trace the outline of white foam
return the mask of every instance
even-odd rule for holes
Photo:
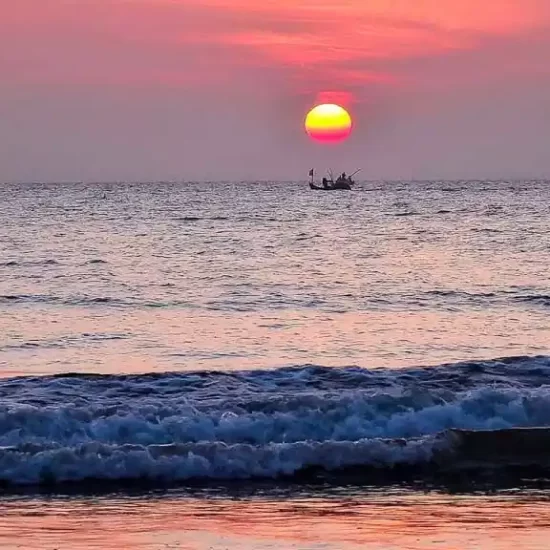
[[[284,443],[254,446],[245,444],[227,445],[223,443],[204,443],[159,445],[107,445],[99,443],[90,443],[73,447],[24,446],[0,449],[0,480],[15,484],[36,484],[46,482],[82,481],[88,479],[113,480],[140,479],[174,481],[196,478],[223,479],[273,478],[292,475],[308,467],[319,467],[329,471],[354,466],[378,466],[386,467],[398,464],[416,464],[430,461],[435,450],[446,448],[446,440],[431,437],[405,442],[384,441],[375,439],[350,442],[337,441]]]
[[[369,371],[361,369],[324,369],[313,367],[266,372],[170,374],[134,377],[59,377],[0,380],[0,479],[12,483],[35,483],[43,479],[74,480],[89,478],[123,479],[135,477],[181,479],[193,477],[236,478],[290,474],[312,465],[329,469],[348,467],[413,463],[430,460],[438,434],[449,429],[495,429],[534,426],[550,426],[550,388],[539,384],[547,379],[548,358],[525,358],[514,361],[485,363],[482,367],[463,365],[401,371]]]

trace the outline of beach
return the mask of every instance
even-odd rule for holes
[[[523,489],[487,495],[451,494],[439,491],[428,492],[391,488],[382,491],[371,487],[319,489],[303,488],[295,494],[281,490],[270,495],[265,489],[256,495],[227,495],[221,490],[189,495],[173,492],[137,496],[113,495],[90,497],[25,498],[1,503],[2,548],[25,548],[36,550],[62,548],[115,550],[121,548],[145,550],[170,549],[206,550],[239,548],[254,550],[280,549],[297,550],[340,549],[409,550],[481,548],[492,550],[509,550],[522,546],[533,550],[546,549],[549,529],[548,495],[546,491]]]

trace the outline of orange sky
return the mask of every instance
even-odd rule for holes
[[[437,124],[442,110],[450,119],[449,135],[457,134],[451,125],[464,124],[464,116],[452,117],[453,112],[483,110],[484,101],[490,106],[489,123],[497,123],[527,105],[538,104],[544,115],[549,109],[542,90],[549,83],[550,7],[549,0],[502,0],[486,3],[475,0],[160,0],[18,0],[0,5],[0,73],[2,77],[0,116],[5,122],[0,141],[5,146],[5,179],[63,173],[63,147],[68,133],[77,129],[64,119],[79,113],[79,130],[86,132],[90,140],[83,140],[77,165],[71,156],[67,177],[92,175],[87,150],[94,149],[93,159],[105,157],[97,121],[103,117],[112,126],[114,113],[118,113],[118,129],[132,141],[137,129],[154,134],[154,142],[129,145],[120,158],[105,158],[105,170],[93,177],[149,176],[168,177],[184,170],[175,149],[163,140],[174,139],[173,116],[184,122],[196,139],[193,169],[193,178],[205,173],[205,159],[221,149],[223,171],[238,177],[257,177],[256,170],[240,173],[235,157],[245,160],[249,142],[273,149],[272,159],[261,159],[271,170],[289,156],[279,147],[290,139],[301,139],[302,116],[321,94],[332,91],[352,99],[359,129],[385,132],[397,123],[408,123],[399,133],[398,141],[409,132],[421,131],[423,116]],[[429,159],[418,162],[418,152],[393,139],[391,144],[403,158],[416,161],[401,175],[419,175]],[[140,170],[126,170],[133,151],[150,147],[158,160]],[[33,126],[48,123],[58,144],[42,154],[32,137],[44,131]],[[539,172],[547,169],[526,148],[520,172],[535,163]],[[29,154],[28,139],[34,152],[32,170],[23,167],[22,153]],[[358,145],[343,152],[345,160],[358,156]],[[396,177],[381,163],[376,176]],[[504,156],[517,145],[513,143],[492,153]],[[451,177],[454,166],[441,166],[441,175]],[[288,160],[293,170],[302,168],[298,157]],[[480,177],[497,159],[487,157],[492,162],[481,164]],[[505,87],[503,97],[496,102],[489,96]],[[240,126],[241,140],[234,140],[234,125]],[[296,149],[302,158],[308,152],[306,144]],[[149,120],[136,121],[136,112],[145,114]],[[448,150],[449,164],[460,166]],[[323,156],[311,150],[312,162]],[[358,131],[356,141],[370,138]],[[518,131],[540,131],[530,125]],[[236,141],[228,151],[227,138]],[[532,114],[536,126],[541,114]]]

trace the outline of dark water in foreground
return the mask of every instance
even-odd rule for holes
[[[550,244],[547,182],[455,182],[387,183],[366,183],[349,193],[312,192],[297,184],[4,185],[0,190],[0,482],[6,494],[0,500],[0,548],[413,548],[543,548],[548,535],[547,489],[525,489],[523,478],[550,476],[545,432],[520,441],[506,429],[550,427],[550,332],[548,328]],[[490,471],[492,489],[424,492],[431,475],[485,476]],[[413,489],[364,487],[361,481],[391,478],[404,470]],[[234,492],[269,479],[266,491],[236,498]],[[93,497],[84,494],[96,483],[108,483],[111,493]],[[64,491],[71,482],[71,496],[38,497],[39,490]],[[311,489],[312,474],[318,481],[329,476],[337,485]],[[492,433],[482,444],[470,444],[478,429]],[[211,489],[220,480],[233,484],[230,492]],[[522,473],[492,475],[520,463]],[[190,495],[181,488],[199,482],[203,488]],[[179,490],[149,494],[150,488],[175,486]],[[281,484],[292,482],[295,490],[281,497]],[[139,494],[132,496],[119,492],[130,484]],[[353,484],[341,488],[342,475]]]

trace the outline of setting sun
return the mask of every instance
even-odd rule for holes
[[[352,121],[348,112],[340,106],[335,104],[323,104],[315,107],[308,114],[305,121],[305,128],[308,135],[314,140],[320,142],[331,143],[343,141],[350,135],[352,127]]]

